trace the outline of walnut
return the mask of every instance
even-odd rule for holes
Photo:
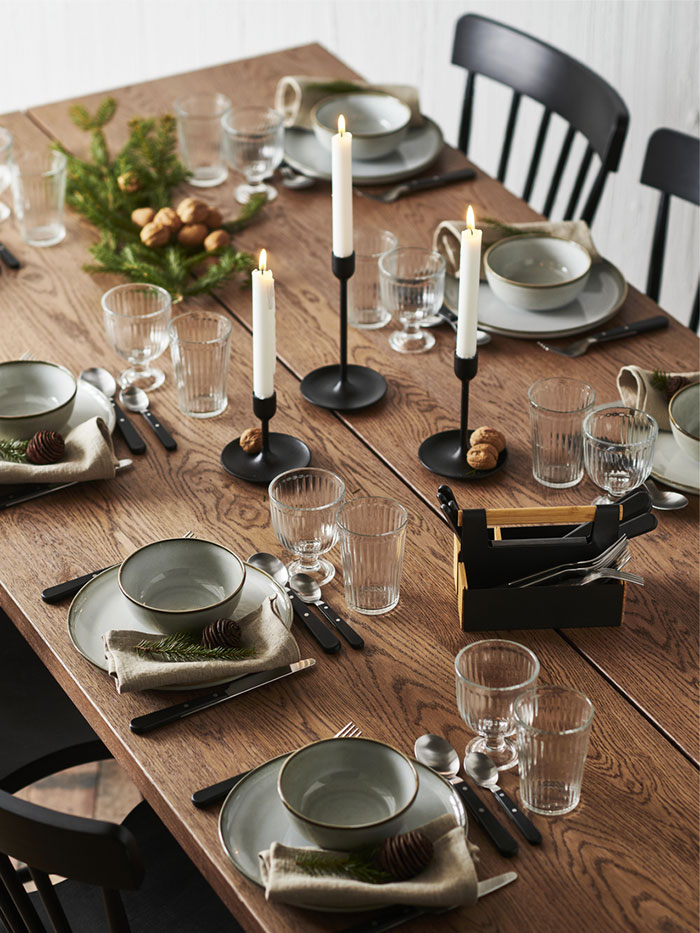
[[[117,180],[117,183],[121,191],[128,193],[133,193],[137,191],[141,188],[140,182],[135,174],[131,172],[127,172],[120,175]]]
[[[178,242],[187,247],[193,247],[200,246],[208,235],[208,229],[203,223],[187,223],[182,226],[177,235]]]
[[[220,228],[223,222],[223,218],[221,212],[215,208],[210,208],[204,221],[209,228],[213,230]]]
[[[182,227],[182,222],[176,212],[170,207],[164,207],[159,210],[153,219],[154,221],[176,233]]]
[[[170,237],[170,229],[152,221],[141,228],[140,238],[145,245],[151,247],[158,247],[166,244]]]
[[[131,219],[133,223],[142,228],[153,220],[155,215],[153,208],[149,207],[142,207],[134,210],[131,215]]]
[[[212,252],[218,249],[228,246],[231,238],[227,232],[223,230],[214,230],[204,239],[204,247],[208,252]]]
[[[498,453],[502,452],[505,448],[506,444],[505,436],[501,432],[494,428],[489,426],[481,426],[473,431],[471,438],[471,442],[472,446],[482,443],[487,443],[492,445]]]
[[[250,428],[243,432],[239,440],[240,447],[248,454],[253,456],[262,450],[262,430],[258,427]]]
[[[195,198],[189,197],[180,202],[177,208],[177,213],[183,224],[196,224],[203,223],[207,217],[210,209],[207,204]]]
[[[481,470],[489,470],[496,467],[498,459],[498,451],[491,444],[480,443],[471,446],[467,453],[467,462],[472,469]]]

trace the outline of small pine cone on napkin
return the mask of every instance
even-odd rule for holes
[[[32,437],[27,446],[26,457],[29,462],[39,465],[52,464],[60,461],[65,453],[65,443],[61,434],[54,431],[39,431]]]
[[[433,843],[421,830],[414,830],[385,840],[378,855],[378,863],[381,868],[398,880],[407,880],[418,874],[426,868],[433,856]]]
[[[237,648],[241,647],[241,631],[240,626],[237,621],[226,618],[222,618],[211,623],[204,628],[201,638],[202,645],[207,648],[214,648],[218,647],[229,648]]]

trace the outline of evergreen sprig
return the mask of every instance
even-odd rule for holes
[[[242,660],[256,657],[256,649],[255,645],[244,648],[228,648],[222,647],[208,648],[201,644],[190,632],[179,632],[161,639],[153,640],[145,639],[136,644],[136,649],[139,653],[156,655],[169,662],[186,662],[200,660]]]
[[[316,851],[305,851],[297,852],[295,856],[295,864],[307,874],[317,876],[333,876],[348,877],[370,884],[384,884],[394,880],[390,874],[377,866],[376,859],[379,847],[363,847],[344,855],[333,855]]]
[[[14,440],[0,439],[0,459],[11,462],[18,463],[27,463],[26,452],[29,440]]]

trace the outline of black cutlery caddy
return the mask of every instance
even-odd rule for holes
[[[460,511],[458,520],[462,540],[455,539],[454,572],[461,629],[468,631],[619,626],[623,619],[626,583],[618,581],[598,581],[582,586],[548,584],[523,588],[506,586],[508,582],[560,564],[592,558],[619,539],[622,508],[618,505],[484,510],[480,509]],[[572,534],[581,522],[592,522],[586,533]]]

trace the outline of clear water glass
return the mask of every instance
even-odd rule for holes
[[[557,686],[538,686],[524,692],[514,703],[514,710],[520,779],[520,796],[525,807],[541,815],[561,815],[571,812],[579,803],[584,769],[594,711],[591,701],[583,694],[569,688]]]
[[[283,472],[271,482],[268,489],[272,523],[275,534],[285,549],[297,555],[287,566],[290,577],[295,573],[301,572],[309,574],[320,586],[333,579],[335,569],[332,563],[322,556],[333,548],[338,539],[337,516],[345,495],[345,484],[341,478],[327,470],[315,468],[302,468]]]
[[[469,728],[479,734],[466,745],[465,756],[473,752],[482,752],[489,756],[500,770],[509,769],[517,763],[518,757],[513,735],[515,731],[513,704],[517,697],[537,682],[540,666],[534,653],[521,644],[503,639],[488,639],[471,644],[460,651],[455,660],[457,705],[460,715]]]
[[[224,129],[227,158],[231,167],[244,175],[247,183],[237,186],[234,193],[237,201],[245,205],[253,195],[265,193],[269,201],[277,197],[276,189],[262,180],[269,176],[282,161],[284,132],[283,115],[274,110],[256,105],[232,109],[223,116],[222,124]]]
[[[583,446],[586,471],[594,484],[609,494],[594,501],[598,504],[613,502],[641,485],[651,472],[659,425],[652,416],[642,410],[611,404],[593,409],[585,418],[583,424],[584,442]]]
[[[177,121],[178,141],[183,164],[192,174],[188,183],[200,187],[213,187],[226,181],[228,171],[224,156],[222,118],[231,108],[231,100],[221,93],[200,93],[185,96],[177,100],[174,105]]]
[[[176,316],[169,325],[168,332],[179,406],[183,413],[194,418],[207,418],[219,415],[225,411],[228,405],[227,384],[232,328],[232,321],[222,314],[206,311],[193,311]]]
[[[64,211],[67,160],[63,153],[49,150],[42,152],[14,153],[10,166],[15,215],[23,238],[31,246],[44,247],[56,245],[65,238]]]
[[[354,231],[355,263],[355,272],[348,282],[348,324],[359,329],[378,329],[388,324],[392,317],[391,313],[384,305],[380,290],[378,261],[381,255],[396,248],[398,244],[398,238],[388,230],[359,228]]]
[[[408,513],[404,506],[392,499],[381,497],[358,497],[346,503],[339,511],[338,518],[345,596],[348,607],[356,612],[370,615],[386,613],[395,607],[399,600]]]
[[[11,134],[6,128],[0,127],[0,195],[8,188],[11,182],[11,170],[10,166],[12,161],[13,143],[13,138]],[[11,212],[9,206],[0,200],[0,223],[8,218]]]
[[[165,373],[151,365],[152,361],[158,358],[168,346],[168,328],[171,312],[171,297],[165,289],[147,283],[129,283],[110,289],[102,297],[103,320],[108,341],[113,350],[128,362],[129,366],[120,374],[118,381],[122,389],[132,384],[147,391],[158,388],[165,381]]]
[[[533,468],[533,476],[540,484],[553,488],[568,488],[578,484],[584,476],[583,443],[582,423],[585,416],[595,404],[595,392],[588,383],[565,377],[540,378],[528,391],[531,429]]]
[[[420,353],[431,349],[435,343],[435,336],[421,329],[421,322],[436,313],[443,303],[446,265],[444,258],[438,252],[416,247],[400,247],[380,256],[379,262],[381,298],[384,305],[401,324],[403,329],[394,332],[389,340],[391,348],[402,353]]]

